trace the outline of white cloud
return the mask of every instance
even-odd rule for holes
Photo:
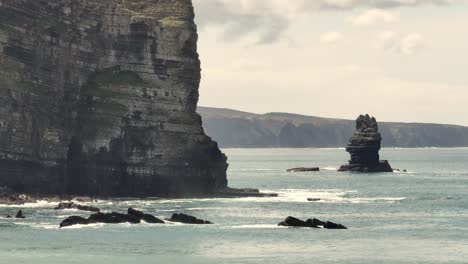
[[[412,54],[420,50],[424,47],[424,41],[423,37],[419,34],[409,34],[401,40],[400,49],[400,51],[404,54]]]
[[[386,50],[403,54],[410,55],[418,52],[425,47],[425,43],[424,38],[420,34],[416,33],[406,34],[408,35],[403,35],[396,33],[392,31],[386,31],[379,34],[378,38],[383,48]]]
[[[359,8],[374,8],[366,14],[361,17],[357,17],[356,24],[365,24],[382,21],[387,22],[397,21],[399,17],[383,10],[403,6],[410,6],[414,7],[424,5],[447,5],[467,2],[468,0],[292,0],[288,1],[284,0],[192,0],[196,10],[196,21],[202,31],[208,26],[213,25],[222,28],[221,39],[227,42],[238,40],[248,36],[255,36],[257,44],[268,44],[280,41],[282,39],[292,23],[301,15],[306,15],[318,12],[329,12],[335,10],[353,10]]]
[[[380,9],[369,9],[358,15],[349,17],[348,19],[351,23],[352,24],[356,26],[365,26],[374,25],[380,23],[392,23],[397,22],[401,19],[400,18],[399,14],[392,12]]]
[[[320,9],[324,10],[331,9],[353,9],[361,7],[391,8],[402,6],[434,5],[446,5],[466,2],[466,0],[303,0],[303,6],[312,9]]]
[[[344,38],[343,34],[339,32],[329,32],[322,34],[320,37],[320,42],[324,44],[334,44],[343,40]]]

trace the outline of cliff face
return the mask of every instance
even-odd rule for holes
[[[226,157],[219,150],[217,144],[204,134],[200,117],[196,112],[200,74],[200,64],[196,48],[197,36],[191,0],[0,0],[0,186],[8,186],[19,191],[53,194],[71,194],[125,196],[187,196],[212,193],[226,186]]]

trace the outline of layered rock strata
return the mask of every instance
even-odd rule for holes
[[[50,0],[46,1],[28,0],[0,1],[0,186],[7,186],[19,192],[47,194],[65,194],[99,196],[177,196],[212,195],[226,187],[226,157],[203,131],[200,117],[196,112],[200,74],[200,63],[197,52],[197,34],[192,3],[188,0]]]
[[[379,132],[378,125],[376,119],[367,115],[360,115],[356,121],[356,130],[357,130],[351,138],[349,143],[347,146],[346,151],[350,153],[351,157],[349,164],[341,166],[340,171],[367,172],[394,172],[387,160],[381,161],[379,156],[379,152],[381,148],[381,144],[382,138]]]

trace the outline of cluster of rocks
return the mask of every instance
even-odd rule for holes
[[[346,227],[340,224],[337,224],[329,221],[325,222],[322,221],[314,218],[315,219],[308,219],[305,221],[299,219],[291,216],[289,216],[283,221],[278,224],[279,226],[294,227],[302,227],[315,228],[336,229],[347,229]]]
[[[106,213],[100,212],[99,208],[77,204],[70,202],[63,202],[53,209],[55,210],[66,209],[74,209],[86,211],[95,212],[87,218],[80,216],[69,216],[60,223],[60,228],[73,226],[76,225],[85,225],[102,223],[107,224],[119,224],[123,223],[138,224],[143,221],[152,224],[165,224],[166,222],[154,216],[132,208],[128,208],[127,213],[120,213],[116,212]],[[290,216],[278,224],[279,226],[294,227],[324,228],[327,229],[347,229],[345,226],[328,221],[324,222],[314,218],[303,221],[294,217]],[[169,218],[165,219],[166,221],[178,223],[202,225],[213,224],[211,221],[200,219],[193,216],[181,213],[175,213]],[[26,218],[21,210],[20,209],[14,218]],[[8,214],[6,218],[12,218]]]
[[[76,225],[86,225],[99,223],[112,224],[129,223],[134,224],[138,224],[143,221],[152,224],[164,224],[164,221],[154,216],[129,207],[126,214],[114,212],[108,213],[97,212],[86,218],[79,216],[72,216],[68,217],[60,223],[60,228]],[[345,226],[335,223],[329,221],[325,222],[317,219],[309,219],[305,221],[299,219],[291,216],[290,216],[278,224],[279,226],[294,227],[324,228],[327,229],[347,229]],[[181,213],[174,213],[171,218],[165,219],[167,221],[188,224],[195,224],[200,225],[213,224],[211,221],[200,219],[193,216]],[[81,210],[82,206],[77,205],[71,207]]]
[[[127,214],[113,212],[111,213],[102,213],[100,212],[92,214],[89,218],[84,218],[80,216],[71,216],[67,218],[60,223],[60,227],[66,227],[76,225],[86,225],[98,223],[116,224],[123,223],[128,223],[137,224],[142,222],[140,221],[144,221],[148,223],[152,223],[157,224],[165,222],[157,218],[152,215],[141,212],[132,208],[128,208]]]
[[[95,207],[77,204],[73,202],[60,202],[57,207],[53,208],[56,210],[71,209],[75,209],[85,211],[96,212],[100,212],[100,209]]]
[[[143,221],[147,223],[154,224],[164,224],[164,221],[154,216],[132,208],[128,208],[127,213],[119,213],[115,212],[107,213],[98,212],[93,214],[86,218],[79,216],[72,216],[68,217],[60,223],[60,227],[67,227],[75,225],[86,225],[99,223],[114,224],[126,223],[137,224],[141,223]],[[172,217],[166,220],[171,222],[175,222],[187,224],[212,224],[212,222],[205,220],[199,219],[193,216],[182,214],[174,213]],[[81,210],[82,206],[76,205],[74,208]]]
[[[381,148],[381,144],[382,138],[379,132],[378,125],[376,119],[367,115],[360,115],[356,121],[356,128],[357,130],[351,138],[349,143],[347,146],[346,151],[350,153],[351,157],[349,164],[343,165],[339,168],[339,171],[364,172],[394,172],[387,160],[380,161],[379,152]]]
[[[22,211],[23,210],[19,210],[15,216],[15,218],[22,219],[26,218]],[[6,218],[12,218],[10,215],[6,215]]]

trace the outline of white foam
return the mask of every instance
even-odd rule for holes
[[[405,200],[408,197],[374,197],[370,198],[362,197],[345,197],[349,194],[358,192],[355,190],[350,190],[346,191],[337,189],[319,190],[297,189],[282,189],[280,190],[266,190],[263,192],[269,192],[278,193],[278,197],[255,197],[239,198],[238,201],[249,202],[260,202],[295,203],[299,202],[310,203],[393,203]],[[317,201],[308,201],[308,198],[315,199]]]
[[[320,190],[298,189],[282,189],[278,190],[267,190],[261,191],[267,193],[277,193],[279,197],[253,197],[239,198],[238,201],[253,202],[285,202],[283,203],[292,202],[307,202],[307,198],[332,199],[339,199],[343,196],[354,191],[344,191],[336,189],[326,190]]]
[[[60,228],[63,229],[74,229],[91,228],[100,228],[106,225],[102,223],[95,223],[97,224],[80,225],[75,225],[67,227]]]
[[[326,167],[321,170],[331,171],[335,171],[339,170],[335,167],[333,167],[329,166],[331,167]]]
[[[47,223],[42,223],[38,224],[33,224],[30,226],[37,228],[46,229],[50,230],[51,229],[57,229],[61,228],[57,225],[55,225]]]
[[[347,203],[394,203],[402,201],[407,199],[407,197],[378,197],[374,198],[350,198],[348,199],[344,198],[342,202]]]
[[[34,203],[26,203],[21,205],[17,205],[13,204],[12,205],[0,204],[0,207],[13,208],[34,208],[49,207],[54,206],[58,203],[44,200],[40,200]]]

